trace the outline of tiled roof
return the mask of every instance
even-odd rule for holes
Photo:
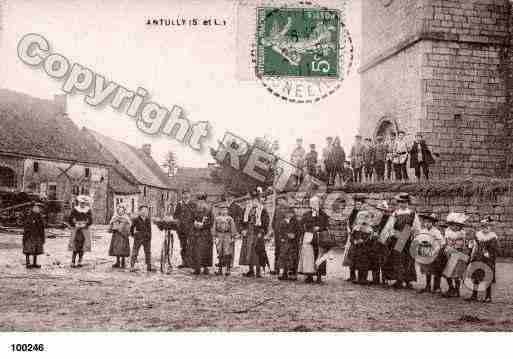
[[[156,169],[149,165],[146,161],[142,159],[138,149],[123,142],[115,140],[90,129],[84,129],[87,131],[93,136],[95,140],[105,148],[119,163],[122,166],[141,184],[161,188],[172,189],[172,186],[161,178],[161,174]]]
[[[116,168],[112,168],[112,169],[109,173],[109,186],[114,193],[122,195],[132,194],[136,194],[140,192],[138,186],[133,183],[129,182],[124,176],[120,174]]]
[[[84,139],[79,129],[70,118],[60,113],[60,108],[52,101],[32,97],[28,95],[0,88],[0,152],[32,157],[37,157],[81,162],[95,164],[108,164],[94,146]]]
[[[207,167],[193,168],[195,167],[179,167],[177,170],[175,175],[169,178],[172,184],[177,188],[181,190],[186,188],[198,193],[203,192],[209,195],[222,195],[225,193],[225,189],[223,185],[214,182],[211,176],[212,169]]]

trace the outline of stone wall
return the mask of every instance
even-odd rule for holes
[[[177,194],[175,191],[171,190],[160,189],[155,187],[140,185],[140,193],[137,202],[139,206],[144,205],[148,206],[150,208],[150,212],[152,216],[162,217],[166,214],[169,209],[177,203]]]
[[[468,182],[464,185],[460,182],[435,182],[428,184],[401,184],[393,183],[349,185],[329,192],[317,194],[323,199],[325,211],[332,214],[330,224],[335,236],[343,243],[347,236],[346,227],[348,218],[354,205],[353,196],[359,193],[367,197],[366,208],[375,213],[377,221],[379,212],[374,207],[380,202],[387,201],[390,207],[394,206],[394,196],[405,191],[411,193],[412,199],[411,208],[420,213],[426,212],[435,213],[440,220],[438,226],[442,230],[446,227],[444,221],[449,212],[461,212],[469,216],[468,221],[467,238],[472,238],[473,234],[479,225],[479,221],[486,216],[491,216],[493,230],[498,234],[500,245],[500,255],[504,257],[513,257],[513,182],[491,180],[490,185]],[[308,210],[309,199],[312,194],[304,194],[298,195],[293,192],[279,194],[278,198],[286,201],[280,204],[285,203],[296,208],[296,213],[299,218]],[[272,213],[272,198],[270,195],[266,201],[266,208]],[[245,206],[247,198],[241,198],[240,205]]]
[[[387,8],[371,0],[363,0],[362,43],[361,131],[364,136],[373,136],[381,119],[387,117],[393,120],[399,128],[408,132],[411,140],[417,131],[422,132],[439,157],[433,172],[435,178],[458,177],[471,175],[504,176],[510,146],[509,142],[510,128],[508,120],[511,107],[507,105],[512,80],[508,77],[513,68],[509,56],[511,4],[505,0],[394,0]]]
[[[108,169],[105,167],[75,163],[27,158],[24,160],[23,177],[23,191],[40,193],[50,198],[52,190],[51,186],[55,188],[55,199],[63,202],[63,210],[61,214],[61,219],[65,218],[74,204],[75,197],[79,194],[85,194],[93,197],[93,219],[95,223],[104,224],[107,220],[107,197]],[[37,163],[37,171],[34,164]],[[88,174],[86,177],[86,167]]]

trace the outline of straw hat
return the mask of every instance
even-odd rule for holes
[[[386,201],[383,201],[379,202],[376,206],[377,209],[385,211],[389,210],[388,202]]]
[[[80,195],[76,197],[77,202],[81,203],[85,203],[90,204],[91,202],[91,198],[88,196],[84,195]]]
[[[449,213],[446,219],[446,221],[449,225],[450,224],[464,225],[468,218],[469,217],[462,213],[453,212]]]
[[[407,193],[401,193],[397,195],[393,198],[398,202],[403,202],[409,203],[411,199],[410,195]]]
[[[422,213],[418,216],[424,219],[431,220],[433,222],[437,222],[438,220],[436,214],[432,213]]]

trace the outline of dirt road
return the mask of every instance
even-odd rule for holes
[[[85,256],[85,268],[72,270],[69,266],[70,253],[66,251],[67,238],[64,232],[47,240],[45,250],[48,254],[41,257],[42,270],[25,270],[20,236],[0,234],[0,290],[1,294],[0,331],[128,330],[181,331],[215,330],[238,331],[290,331],[447,330],[513,330],[513,262],[501,262],[498,267],[498,281],[493,304],[467,303],[460,299],[445,299],[429,294],[418,294],[413,291],[396,291],[379,287],[362,287],[344,281],[346,274],[337,259],[330,261],[328,267],[329,277],[324,285],[308,285],[301,282],[281,282],[267,275],[259,280],[242,278],[240,267],[229,277],[204,276],[194,277],[189,272],[175,269],[170,275],[140,272],[134,273],[111,268],[112,259],[107,256],[109,237],[103,228],[96,228],[93,252]],[[161,236],[157,234],[153,240],[154,261],[157,265]],[[178,247],[173,260],[178,263]]]

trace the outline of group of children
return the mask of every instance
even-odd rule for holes
[[[417,281],[416,265],[420,267],[420,271],[425,277],[426,286],[418,292],[441,292],[441,279],[445,278],[449,289],[441,295],[445,297],[460,297],[461,282],[466,278],[472,289],[472,296],[466,300],[473,301],[477,300],[479,291],[485,292],[484,302],[492,302],[492,285],[495,281],[495,266],[498,248],[498,237],[491,229],[492,218],[486,217],[481,220],[479,229],[469,238],[470,226],[466,224],[467,216],[462,213],[449,213],[445,221],[447,227],[443,234],[436,226],[438,219],[433,213],[417,213],[408,207],[410,199],[409,194],[400,194],[394,198],[398,208],[391,210],[386,202],[374,206],[380,213],[380,218],[375,220],[369,210],[363,208],[366,197],[358,196],[354,198],[356,204],[348,220],[348,230],[350,234],[344,257],[344,264],[350,267],[350,281],[360,284],[390,284],[395,289],[412,288],[412,283]],[[373,280],[368,281],[369,272]]]

